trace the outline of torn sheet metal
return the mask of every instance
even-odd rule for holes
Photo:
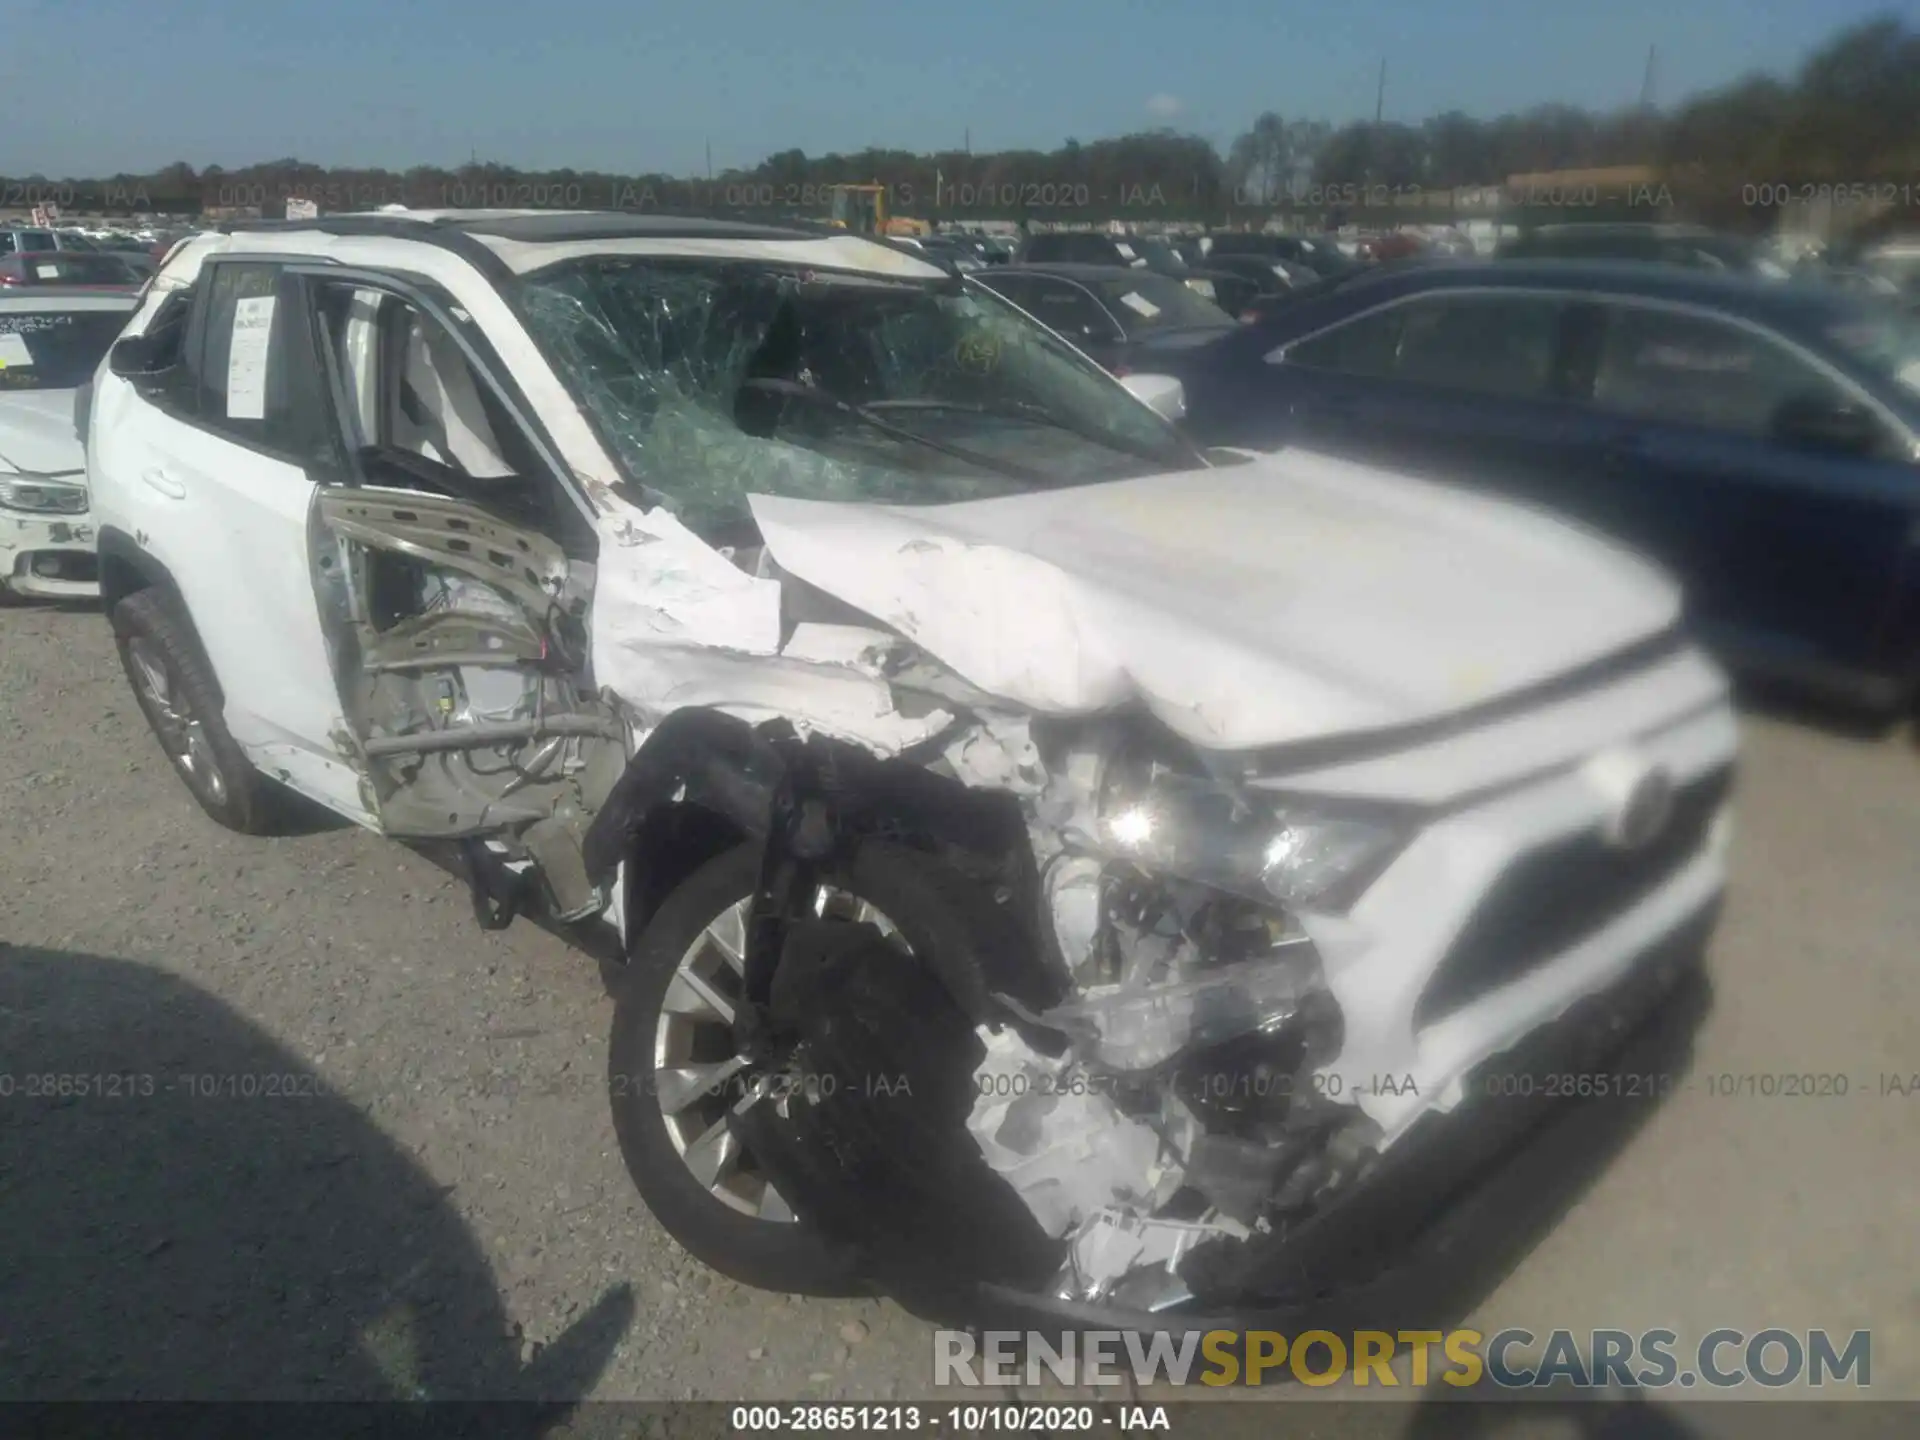
[[[1245,748],[1434,719],[1537,682],[1668,628],[1680,615],[1677,589],[1627,552],[1548,517],[1304,450],[1286,450],[1243,465],[938,506],[851,505],[756,494],[751,508],[769,550],[782,568],[890,625],[980,688],[1045,713],[1090,714],[1137,699],[1183,737],[1207,749]]]
[[[1072,1240],[1067,1261],[1052,1289],[1059,1298],[1083,1302],[1112,1301],[1130,1309],[1156,1311],[1190,1298],[1190,1291],[1176,1273],[1180,1262],[1196,1245],[1218,1239],[1246,1240],[1252,1233],[1247,1227],[1223,1218],[1192,1222],[1145,1217],[1109,1209],[1090,1217]]]
[[[1038,795],[1046,784],[1046,773],[1026,717],[988,714],[981,716],[978,723],[946,747],[944,757],[958,778],[970,786],[1001,791],[1020,796]]]
[[[624,644],[615,636],[605,651],[612,665],[599,673],[618,695],[652,716],[684,707],[712,707],[755,724],[786,719],[802,734],[816,731],[861,745],[881,756],[891,756],[938,735],[952,725],[955,717],[944,709],[910,717],[899,712],[887,684],[846,666],[819,665],[778,656],[753,656],[697,647],[640,643]]]
[[[601,498],[603,543],[591,623],[594,668],[598,681],[642,713],[656,717],[683,706],[712,706],[754,723],[782,718],[889,755],[939,734],[953,723],[953,713],[937,709],[911,717],[900,714],[890,687],[870,657],[897,637],[849,626],[799,625],[784,650],[781,644],[781,583],[747,574],[662,509],[643,511],[609,492]]]
[[[1186,1050],[1201,1048],[1265,1028],[1292,1016],[1306,995],[1320,987],[1317,967],[1296,966],[1276,957],[1265,957],[1209,969],[1196,974],[1146,984],[1117,984],[1087,987],[1073,1000],[1046,1012],[1040,1021],[1075,1038],[1077,1053],[1088,1063],[1126,1073],[1150,1070]]]
[[[603,541],[594,605],[593,628],[598,663],[603,640],[615,649],[650,644],[710,646],[750,655],[773,655],[780,649],[781,593],[779,581],[751,576],[693,534],[681,521],[663,509],[644,511],[609,492],[597,497],[606,508],[599,523]],[[600,664],[601,681],[623,691],[612,672]]]
[[[1172,1141],[1143,1120],[1123,1114],[1097,1080],[1077,1072],[1068,1062],[1042,1056],[1011,1030],[982,1030],[978,1032],[987,1052],[974,1074],[979,1096],[967,1124],[988,1163],[1018,1193],[1048,1235],[1060,1238],[1098,1212],[1115,1205],[1147,1212],[1167,1202],[1180,1186],[1179,1132],[1192,1132],[1192,1118],[1180,1107],[1165,1128],[1176,1132]]]

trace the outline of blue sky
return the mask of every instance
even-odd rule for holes
[[[1261,110],[1344,121],[1372,114],[1378,63],[1388,60],[1387,116],[1412,121],[1451,107],[1484,116],[1552,100],[1605,109],[1636,98],[1649,45],[1658,46],[1656,100],[1665,104],[1757,69],[1785,72],[1840,25],[1882,12],[1920,18],[1920,0],[1216,0],[965,0],[944,4],[918,0],[680,0],[327,0],[10,0],[0,24],[0,174],[145,172],[176,159],[230,167],[291,154],[323,164],[403,166],[484,158],[535,169],[568,164],[622,174],[699,172],[709,142],[716,167],[752,164],[773,150],[848,151],[873,143],[922,150],[971,142],[976,150],[1060,144],[1168,123],[1226,144]]]

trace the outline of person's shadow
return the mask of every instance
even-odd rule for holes
[[[503,1308],[489,1264],[441,1186],[348,1100],[329,1094],[301,1060],[219,1001],[170,974],[122,960],[0,943],[0,1401],[139,1400],[513,1400],[512,1414],[542,1428],[592,1387],[633,1317],[633,1298],[624,1285],[610,1290],[561,1338],[529,1356]]]

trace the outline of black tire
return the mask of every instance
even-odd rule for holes
[[[113,608],[111,620],[120,659],[136,698],[167,759],[204,812],[223,827],[244,834],[269,834],[278,827],[281,813],[278,788],[251,765],[224,725],[222,695],[202,648],[178,601],[161,589],[146,588],[129,595]],[[163,674],[170,711],[142,672],[143,663],[157,663]],[[188,726],[198,727],[197,743],[189,743]]]
[[[733,904],[751,895],[758,884],[762,852],[756,844],[743,844],[710,860],[667,897],[629,949],[629,964],[619,986],[609,1049],[609,1086],[614,1124],[626,1168],[649,1209],[676,1241],[705,1264],[739,1282],[768,1290],[808,1294],[848,1294],[857,1290],[857,1256],[829,1241],[804,1222],[772,1222],[738,1212],[709,1194],[674,1147],[652,1083],[655,1030],[677,965],[707,926]],[[850,892],[887,916],[916,957],[932,956],[941,939],[965,932],[961,908],[938,865],[912,852],[869,843],[861,848],[850,877]]]

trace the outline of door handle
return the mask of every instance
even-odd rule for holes
[[[144,483],[159,493],[172,499],[180,500],[186,498],[187,492],[186,486],[163,470],[157,469],[150,469],[143,472],[141,477]]]

